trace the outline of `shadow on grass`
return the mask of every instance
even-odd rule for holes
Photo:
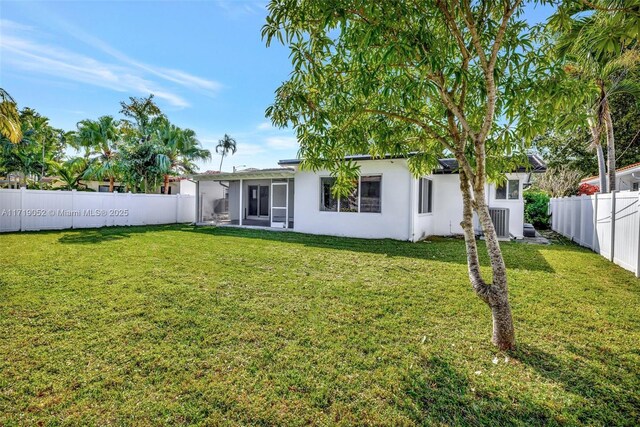
[[[109,227],[68,232],[58,239],[61,244],[96,244],[124,239],[133,235],[161,231],[175,231],[193,233],[202,235],[257,239],[274,242],[299,244],[309,247],[384,255],[390,257],[404,257],[422,259],[432,259],[438,261],[466,265],[466,256],[461,239],[438,237],[416,243],[405,242],[388,239],[363,239],[304,234],[303,233],[248,229],[229,227],[196,227],[189,225],[167,225],[165,226],[119,227]],[[503,251],[507,267],[521,270],[555,272],[539,251],[536,245],[503,244]],[[482,266],[490,266],[483,243],[479,242]],[[554,246],[554,250],[571,251],[581,250],[576,246]]]
[[[412,370],[403,380],[403,394],[408,398],[399,405],[419,425],[543,425],[554,424],[553,416],[548,409],[522,398],[509,399],[498,397],[490,391],[475,390],[466,376],[457,371],[448,361],[439,357],[432,357],[423,361],[417,370]]]
[[[151,232],[179,230],[175,225],[160,225],[158,226],[142,226],[120,227],[105,227],[93,229],[79,229],[68,232],[59,238],[58,242],[62,244],[97,244],[105,242],[115,241],[128,238],[134,235],[143,234]],[[60,233],[60,231],[46,231],[42,233]]]
[[[214,236],[221,236],[258,239],[268,241],[281,242],[299,244],[310,247],[335,250],[343,250],[396,257],[426,259],[463,265],[467,264],[466,255],[462,238],[451,237],[434,237],[427,240],[415,243],[390,239],[369,239],[351,238],[306,234],[294,232],[283,232],[264,230],[246,229],[231,227],[193,227],[189,226],[180,228],[183,231]],[[502,246],[507,267],[517,269],[534,271],[555,272],[549,264],[539,251],[538,247],[534,245],[507,244]],[[483,242],[479,242],[479,249],[482,266],[489,267],[489,260]],[[565,247],[561,250],[571,250],[571,247]]]
[[[632,359],[625,361],[608,351],[593,346],[588,349],[578,349],[571,345],[567,349],[573,354],[563,360],[530,344],[520,343],[513,355],[524,364],[532,368],[541,376],[560,385],[566,390],[587,399],[588,404],[576,404],[572,411],[581,423],[601,425],[640,425],[640,376],[628,374],[630,370],[639,369]],[[630,384],[628,378],[634,378]]]

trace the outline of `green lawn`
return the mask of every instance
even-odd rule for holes
[[[489,310],[472,294],[466,272],[463,243],[455,239],[441,239],[414,244],[384,240],[372,241],[246,230],[165,226],[0,235],[0,425],[179,425],[184,424],[343,425],[537,425],[542,424],[637,425],[640,421],[640,280],[599,256],[571,244],[544,246],[504,244],[519,350],[498,355],[489,342],[491,326]]]

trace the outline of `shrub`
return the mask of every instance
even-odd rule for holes
[[[540,191],[530,190],[523,193],[525,205],[524,212],[525,218],[525,222],[530,223],[537,229],[549,229],[549,220],[548,209],[550,197],[546,192]]]
[[[599,186],[586,183],[581,183],[578,189],[577,195],[592,195],[599,192]]]

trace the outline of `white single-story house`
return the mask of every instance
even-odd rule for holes
[[[431,174],[417,179],[410,173],[407,158],[388,156],[382,159],[361,155],[347,157],[359,164],[360,174],[358,184],[350,197],[335,199],[330,191],[334,181],[328,171],[314,172],[300,169],[300,160],[283,160],[279,162],[280,168],[238,171],[233,173],[203,174],[191,177],[196,181],[197,205],[196,209],[197,223],[203,224],[213,221],[218,224],[286,229],[313,234],[367,238],[388,238],[400,240],[417,241],[432,235],[443,236],[461,234],[462,201],[455,159],[441,159],[439,167]],[[522,238],[524,221],[523,184],[529,181],[530,174],[545,171],[547,167],[539,157],[532,155],[528,157],[530,165],[506,174],[507,182],[500,187],[487,183],[487,198],[500,237]],[[221,185],[228,187],[221,200],[217,189]],[[215,211],[222,213],[224,206],[228,207],[225,214],[206,216]]]
[[[616,169],[616,190],[623,191],[638,191],[640,188],[640,163],[635,163]],[[591,185],[600,186],[599,176],[593,176],[581,180],[581,183],[585,183]]]

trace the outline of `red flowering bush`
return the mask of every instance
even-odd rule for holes
[[[581,183],[578,189],[578,195],[592,195],[599,192],[600,191],[599,186],[586,183]]]

